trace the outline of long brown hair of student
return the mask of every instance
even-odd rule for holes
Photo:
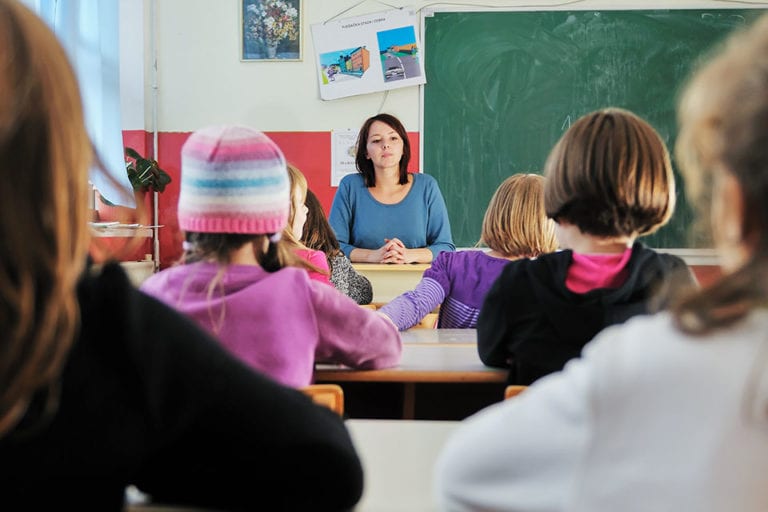
[[[308,209],[307,220],[303,227],[302,242],[309,248],[322,251],[329,260],[329,267],[331,264],[331,258],[341,253],[339,244],[331,227],[326,218],[321,203],[311,190],[307,190],[305,204]]]
[[[57,382],[64,362],[78,329],[79,315],[76,286],[85,266],[89,242],[88,213],[88,170],[93,160],[93,151],[85,128],[78,86],[68,60],[55,38],[33,14],[17,3],[0,0],[0,175],[4,185],[0,189],[0,237],[3,241],[0,257],[0,329],[3,333],[0,362],[0,435],[12,427],[22,414],[33,394],[48,387],[49,406],[55,406]]]

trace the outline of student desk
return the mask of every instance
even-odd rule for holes
[[[448,421],[389,420],[354,420],[347,420],[346,424],[362,462],[365,473],[365,485],[362,499],[354,510],[360,512],[391,510],[396,511],[416,511],[425,512],[438,510],[432,498],[432,481],[434,464],[448,438],[460,422]]]
[[[412,345],[425,344],[429,345],[440,344],[458,346],[462,345],[476,347],[477,343],[477,333],[476,329],[441,329],[413,328],[400,333],[404,345]],[[476,356],[477,361],[480,361]]]
[[[421,279],[424,271],[430,268],[430,264],[384,264],[362,263],[352,263],[356,271],[369,279],[372,285],[373,295],[372,303],[381,304],[389,302],[404,292],[413,289]]]
[[[336,364],[316,364],[315,382],[359,381],[368,382],[378,381],[411,383],[420,382],[504,382],[507,374],[505,370],[487,367],[479,359],[476,344],[476,331],[472,329],[416,329],[402,332],[403,350],[400,366],[378,370],[356,370]]]
[[[354,508],[354,512],[409,511],[428,512],[438,510],[432,497],[434,465],[445,443],[460,423],[453,421],[373,420],[353,420],[345,422],[361,460],[365,474],[364,493],[358,505]],[[202,512],[202,509],[179,506],[133,503],[125,508],[126,512]],[[254,503],[258,504],[257,497]]]
[[[480,361],[476,346],[476,331],[472,329],[414,329],[402,333],[403,349],[401,363],[397,367],[379,370],[355,370],[336,364],[316,364],[315,383],[340,383],[345,390],[353,388],[344,383],[386,383],[399,386],[402,390],[402,418],[412,419],[416,418],[417,400],[417,389],[420,385],[433,384],[431,388],[439,394],[446,395],[452,388],[472,394],[482,388],[489,389],[492,397],[498,392],[498,400],[503,399],[503,390],[507,375],[507,370],[487,367]],[[474,406],[468,405],[472,412],[488,404],[487,399]],[[472,387],[464,385],[486,385]]]

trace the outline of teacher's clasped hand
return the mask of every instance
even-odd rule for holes
[[[392,239],[385,239],[384,254],[383,263],[412,263],[416,261],[416,257],[413,251],[409,251],[399,239],[396,238]]]
[[[430,263],[441,251],[455,251],[446,206],[436,180],[432,176],[420,173],[409,174],[407,169],[411,154],[410,145],[405,128],[397,118],[389,114],[379,114],[366,120],[358,136],[356,152],[356,165],[358,173],[344,177],[334,198],[329,218],[343,252],[353,262],[405,264],[410,263]]]

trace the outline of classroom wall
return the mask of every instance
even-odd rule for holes
[[[329,101],[319,99],[310,25],[328,20],[354,6],[339,17],[344,18],[390,9],[382,3],[372,0],[361,3],[357,0],[303,0],[303,60],[299,62],[244,62],[240,60],[240,0],[120,0],[131,26],[121,31],[123,59],[132,64],[130,77],[121,77],[121,82],[130,82],[123,98],[124,140],[148,151],[153,147],[152,134],[157,130],[158,148],[157,159],[174,180],[159,198],[161,267],[168,266],[180,256],[181,237],[176,219],[179,186],[180,148],[191,132],[205,125],[224,123],[242,123],[265,130],[281,147],[288,158],[302,170],[327,211],[336,190],[330,186],[330,130],[344,128],[358,128],[365,118],[381,111],[391,112],[403,121],[415,152],[411,170],[419,170],[420,112],[420,89],[414,87]],[[564,9],[600,9],[734,7],[734,2],[676,0],[664,2],[635,0],[629,1],[609,1],[587,0],[561,7],[548,7],[562,2],[468,0],[462,3],[468,8],[495,6],[513,8],[517,5]],[[410,6],[416,9],[440,7],[431,1],[401,2],[389,0],[388,4]],[[135,57],[139,52],[143,57],[143,94],[135,86],[141,70]],[[152,72],[154,61],[157,65],[157,73]]]

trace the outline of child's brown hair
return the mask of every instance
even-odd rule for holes
[[[550,153],[545,165],[545,175],[549,178],[545,188],[545,208],[548,216],[558,222],[565,222],[576,226],[584,233],[602,237],[641,235],[650,234],[666,223],[673,213],[675,201],[675,184],[668,151],[662,139],[650,124],[631,112],[614,107],[585,115],[570,127]]]
[[[326,218],[325,213],[319,200],[311,190],[307,190],[305,204],[308,209],[307,220],[304,226],[301,240],[304,245],[311,249],[323,251],[329,260],[329,266],[333,257],[341,253],[340,246],[334,232]]]

